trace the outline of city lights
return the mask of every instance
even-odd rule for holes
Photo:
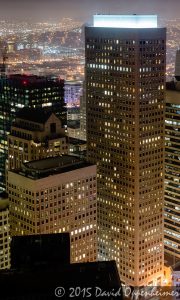
[[[95,299],[94,287],[102,287],[103,298],[141,300],[177,300],[180,293],[180,74],[180,1],[104,0],[76,1],[19,0],[14,6],[14,0],[8,0],[1,4],[0,19],[0,286],[0,299],[26,299],[83,298]],[[159,289],[163,292],[170,287],[165,297],[157,293]]]

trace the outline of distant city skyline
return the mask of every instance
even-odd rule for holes
[[[19,20],[31,19],[39,21],[50,20],[58,20],[63,17],[67,17],[79,19],[83,21],[90,21],[93,14],[99,13],[110,14],[145,14],[157,14],[161,17],[167,17],[171,18],[179,16],[180,5],[180,1],[176,0],[150,0],[136,0],[138,1],[130,0],[118,0],[90,0],[50,0],[52,1],[44,0],[33,0],[29,1],[25,0],[6,0],[1,1],[0,18],[3,19],[14,19]]]

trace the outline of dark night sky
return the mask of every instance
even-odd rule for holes
[[[62,17],[71,17],[79,19],[86,21],[90,20],[90,17],[95,13],[117,13],[115,14],[136,13],[138,14],[143,13],[156,13],[162,17],[166,17],[171,18],[180,16],[180,0],[0,0],[1,7],[0,8],[0,18],[3,19],[9,18],[16,19],[20,19],[24,20],[28,18],[32,18],[36,20],[58,20]]]

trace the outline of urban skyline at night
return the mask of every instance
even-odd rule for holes
[[[123,0],[110,0],[112,1],[106,0],[74,0],[76,1],[70,0],[52,0],[50,3],[48,0],[30,1],[17,0],[15,1],[11,0],[3,1],[1,3],[1,7],[0,18],[6,18],[26,20],[29,18],[39,21],[46,20],[58,20],[59,18],[66,17],[74,18],[82,21],[87,22],[91,19],[94,14],[115,14],[119,13],[124,14],[158,14],[159,17],[164,17],[175,18],[179,17],[180,3],[178,0],[165,0],[150,0],[152,1],[144,0],[136,0],[138,1],[130,0],[125,1]]]
[[[15,292],[13,300],[46,299],[69,299],[72,291],[75,299],[96,299],[98,289],[102,291],[101,299],[124,300],[178,300],[180,295],[180,76],[180,0],[168,0],[40,0],[2,0],[0,10],[0,283],[3,287],[0,299],[12,300],[12,292],[18,281],[22,283]],[[165,298],[161,291],[167,291]]]

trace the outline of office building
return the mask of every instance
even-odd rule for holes
[[[81,134],[81,138],[86,141],[87,137],[86,119],[87,115],[86,108],[86,96],[85,85],[85,81],[83,84],[83,91],[82,95],[80,99],[80,124]]]
[[[3,192],[1,195],[0,193],[0,270],[5,269],[9,269],[10,267],[10,241],[9,222],[9,204],[6,194],[5,196]]]
[[[174,263],[180,260],[180,255],[180,175],[179,177],[180,171],[180,87],[178,91],[178,84],[174,82],[167,84],[166,97],[166,108],[165,131],[165,192],[165,218],[164,222],[165,238],[164,242],[165,244],[165,253],[173,258]]]
[[[82,82],[80,81],[65,81],[65,87],[64,85],[65,92],[64,90],[65,96],[65,102],[67,105],[67,107],[72,107],[81,105],[80,104],[80,97],[82,93]]]
[[[69,119],[70,120],[74,120],[72,121],[79,120],[80,120],[80,108],[78,107],[68,107],[67,110],[67,123]]]
[[[180,49],[176,51],[176,55],[175,68],[175,77],[179,82],[180,80]]]
[[[166,41],[166,28],[157,28],[157,16],[109,16],[95,15],[93,26],[85,27],[85,51],[86,59],[85,64],[87,112],[87,153],[88,161],[97,165],[98,237],[99,259],[106,260],[115,259],[123,282],[127,285],[135,287],[161,284],[163,280],[164,248],[163,239],[164,164],[164,145],[165,75]]]
[[[85,140],[81,140],[76,138],[71,138],[71,136],[68,140],[69,152],[70,155],[77,155],[81,157],[85,157],[84,158],[86,157],[87,144]]]
[[[60,119],[53,113],[42,108],[22,108],[17,114],[15,119],[12,124],[10,133],[8,136],[8,170],[20,168],[22,163],[34,160],[37,160],[48,157],[57,156],[68,153],[67,137],[65,135],[65,131],[61,123]]]
[[[23,164],[21,170],[8,171],[8,187],[10,206],[10,218],[11,232],[12,236],[17,235],[28,235],[48,233],[54,233],[69,232],[71,236],[71,262],[96,261],[96,222],[97,205],[96,194],[96,166],[79,159],[77,157],[65,155],[57,157],[44,159]]]
[[[67,133],[69,137],[74,138],[81,139],[80,123],[80,121],[79,120],[73,121],[75,120],[71,121],[73,120],[69,121],[68,122],[67,129]]]
[[[15,118],[16,114],[21,108],[26,107],[46,107],[51,111],[56,113],[58,117],[60,117],[64,126],[66,125],[66,121],[67,117],[65,105],[64,100],[64,81],[56,78],[50,78],[42,77],[31,75],[29,76],[16,74],[18,75],[11,75],[5,78],[1,78],[0,83],[0,188],[3,190],[5,187],[5,169],[7,168],[6,163],[8,150],[7,149],[7,136],[10,132],[11,122]]]

